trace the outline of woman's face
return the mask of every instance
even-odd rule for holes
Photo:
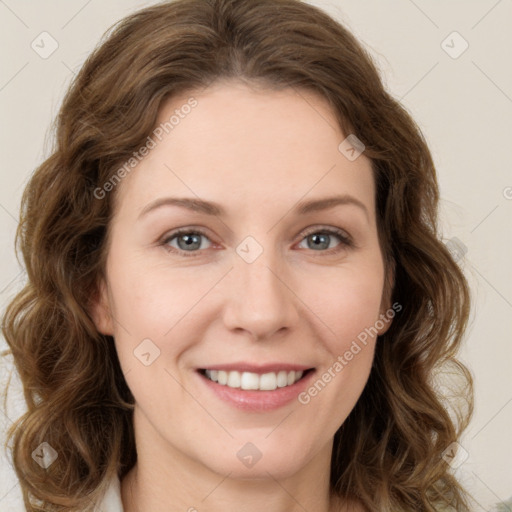
[[[350,149],[342,133],[329,106],[321,98],[303,91],[255,91],[241,84],[219,82],[202,92],[173,98],[160,112],[159,124],[174,119],[148,139],[149,152],[117,185],[116,209],[112,221],[105,284],[93,317],[101,333],[113,335],[122,370],[136,401],[135,422],[138,451],[150,454],[163,471],[170,456],[200,470],[208,469],[231,477],[283,477],[294,474],[309,463],[330,458],[333,436],[353,408],[369,377],[377,331],[382,334],[390,324],[381,320],[390,304],[383,303],[384,267],[377,234],[373,176],[369,158]]]

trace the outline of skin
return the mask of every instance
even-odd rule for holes
[[[199,103],[118,185],[109,241],[106,275],[93,315],[99,331],[113,336],[121,366],[136,402],[134,416],[138,462],[121,483],[125,511],[222,511],[324,511],[364,509],[329,496],[329,473],[333,436],[355,405],[368,379],[377,338],[373,338],[306,406],[296,400],[276,410],[264,412],[241,411],[214,396],[195,371],[208,365],[237,361],[306,364],[322,376],[365,328],[371,327],[390,306],[383,299],[385,271],[377,234],[374,183],[369,159],[363,154],[351,162],[337,149],[346,136],[338,127],[333,113],[323,98],[304,91],[258,89],[239,82],[218,82],[203,91],[172,98],[161,109],[159,122],[164,121],[192,95]],[[200,198],[218,203],[226,209],[226,216],[210,216],[175,206],[162,206],[138,218],[144,208],[155,199],[170,196]],[[293,212],[298,202],[345,193],[358,199],[367,210],[348,204],[302,215]],[[172,230],[183,227],[201,228],[207,233],[189,258],[182,237],[169,240]],[[355,247],[346,246],[336,235],[327,236],[326,246],[317,249],[310,235],[328,227],[342,229],[352,237]],[[147,337],[160,349],[160,355],[147,367],[133,355],[136,348]],[[254,262],[248,263],[235,250],[249,234],[264,250]],[[236,453],[249,441],[263,454],[251,469],[242,464]]]

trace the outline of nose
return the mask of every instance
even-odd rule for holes
[[[233,268],[224,284],[225,298],[223,313],[224,325],[231,331],[246,331],[257,341],[271,338],[279,332],[291,329],[297,322],[300,317],[299,311],[300,301],[293,291],[293,287],[286,281],[289,274],[281,263],[277,265],[275,259],[268,253],[272,251],[264,251],[257,259],[250,264],[235,254],[235,260]]]

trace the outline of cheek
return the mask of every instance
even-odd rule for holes
[[[321,424],[329,425],[333,433],[345,421],[359,398],[366,384],[371,370],[377,336],[376,324],[379,319],[383,277],[376,271],[358,274],[346,274],[330,281],[323,298],[317,300],[312,310],[320,316],[322,322],[329,330],[322,329],[326,334],[322,339],[322,364],[319,368],[312,383],[299,398],[300,403],[312,407],[312,415]]]
[[[370,343],[375,336],[375,327],[379,317],[382,297],[383,273],[381,266],[377,260],[373,265],[351,269],[343,268],[330,272],[329,279],[322,279],[315,285],[304,289],[305,302],[312,305],[311,309],[319,317],[326,328],[325,342],[330,353],[334,356],[338,356],[350,348],[352,341],[357,340]]]
[[[219,280],[218,272],[198,272],[198,268],[170,268],[161,264],[149,264],[139,257],[139,261],[132,259],[118,260],[119,264],[110,268],[109,279],[113,298],[114,336],[118,357],[132,392],[142,401],[145,390],[166,389],[173,397],[180,393],[179,387],[173,387],[175,383],[163,369],[170,371],[175,374],[184,363],[183,355],[204,335],[204,331],[218,316],[213,315],[210,307],[206,308],[208,293]],[[146,367],[143,362],[148,359],[152,362]]]
[[[179,323],[207,292],[215,282],[214,276],[210,275],[198,276],[193,269],[186,269],[174,270],[157,266],[149,266],[146,262],[127,261],[111,269],[110,276],[111,287],[114,300],[114,316],[126,329],[117,328],[118,334],[124,336],[128,330],[134,339],[145,337],[161,339]]]

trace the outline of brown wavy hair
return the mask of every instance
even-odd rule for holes
[[[354,134],[366,145],[365,155],[371,159],[376,186],[378,233],[387,268],[393,267],[395,278],[388,291],[393,301],[403,306],[387,332],[377,342],[373,366],[366,387],[352,412],[335,435],[331,471],[332,493],[361,502],[370,512],[439,511],[448,500],[456,511],[468,511],[470,496],[450,471],[441,453],[465,431],[473,412],[473,383],[471,373],[456,357],[468,322],[471,295],[463,273],[443,242],[437,227],[439,193],[434,163],[422,133],[406,110],[385,90],[371,56],[349,31],[321,10],[298,0],[180,0],[155,5],[134,13],[114,26],[86,61],[70,87],[58,115],[53,153],[34,173],[23,194],[17,241],[27,272],[27,283],[8,307],[1,326],[23,385],[28,410],[9,430],[12,460],[28,511],[88,510],[115,474],[121,479],[137,461],[132,421],[134,400],[120,368],[112,337],[98,333],[90,313],[105,266],[109,223],[114,205],[115,189],[100,199],[96,193],[144,143],[153,130],[162,102],[180,93],[202,89],[220,79],[232,79],[276,89],[314,92],[328,101],[344,134]],[[449,363],[461,380],[458,400],[445,401],[434,376]],[[46,471],[33,461],[31,453],[41,442],[47,442],[58,451],[58,458]]]

